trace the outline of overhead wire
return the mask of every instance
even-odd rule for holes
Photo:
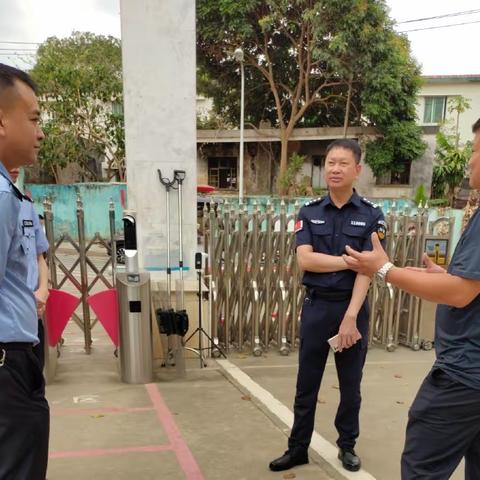
[[[447,14],[440,15],[428,17],[413,19],[412,19],[401,21],[396,22],[397,25],[407,23],[414,23],[423,21],[434,20],[443,18],[467,15],[478,13],[480,12],[480,9],[475,9],[473,10],[463,11],[459,12],[455,12]]]
[[[457,26],[475,24],[480,23],[480,19],[475,21],[458,23],[454,24],[443,25],[437,26],[424,27],[415,29],[406,30],[398,31],[398,33],[406,33],[420,31],[437,29],[453,27]]]

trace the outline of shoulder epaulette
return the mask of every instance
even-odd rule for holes
[[[304,206],[311,206],[319,203],[325,198],[323,197],[319,197],[315,199],[313,199],[305,203]]]
[[[378,208],[378,205],[372,202],[366,198],[365,197],[361,197],[361,200],[366,204],[374,208]]]

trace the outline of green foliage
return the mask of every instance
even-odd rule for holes
[[[431,199],[428,201],[428,205],[431,207],[447,207],[449,204],[449,200],[446,198],[437,198],[435,199]]]
[[[397,171],[423,155],[426,147],[425,143],[421,139],[421,128],[416,125],[412,120],[400,122],[393,122],[383,128],[384,136],[376,140],[367,143],[365,160],[372,170],[375,176],[379,177],[383,174],[390,171]]]
[[[305,161],[305,156],[299,154],[295,152],[291,156],[287,169],[284,175],[281,176],[279,182],[283,189],[287,192],[296,194],[297,193],[304,195],[306,194],[306,190],[305,179],[303,179],[303,183],[297,184],[297,176],[301,169]],[[305,193],[300,193],[300,191],[304,191]]]
[[[449,97],[447,109],[450,114],[454,113],[456,114],[454,122],[455,122],[453,129],[455,137],[455,146],[458,148],[460,140],[459,129],[459,119],[460,115],[470,108],[470,100],[460,95],[459,96]]]
[[[426,187],[422,184],[417,187],[414,199],[415,205],[420,205],[420,204],[424,206],[426,204],[427,198],[425,188]]]
[[[453,205],[453,201],[455,192],[455,188],[459,186],[465,176],[467,164],[471,155],[471,144],[469,143],[462,147],[456,147],[456,135],[441,130],[437,134],[435,156],[436,164],[434,165],[432,183],[432,197],[437,198],[442,197],[446,194],[448,197],[450,205]]]
[[[415,104],[419,83],[419,68],[410,55],[408,40],[394,31],[384,0],[220,0],[197,0],[197,54],[199,69],[198,90],[213,99],[215,111],[233,125],[238,125],[240,93],[239,65],[232,56],[237,47],[244,49],[246,94],[245,113],[246,122],[258,125],[261,120],[269,120],[273,126],[289,132],[282,135],[282,143],[288,142],[288,136],[294,126],[344,126],[348,90],[352,91],[347,125],[373,125],[381,132],[382,138],[370,146],[367,160],[376,174],[395,169],[397,164],[411,161],[421,156],[424,150],[419,129],[415,127]]]
[[[98,180],[97,174],[90,166],[93,160],[106,156],[109,166],[119,168],[120,180],[124,180],[125,167],[124,122],[123,114],[121,52],[120,41],[112,37],[97,36],[91,33],[74,32],[70,37],[62,39],[54,37],[49,38],[39,47],[36,65],[30,73],[39,86],[42,112],[45,120],[43,125],[47,137],[41,150],[39,159],[42,166],[48,168],[56,176],[58,167],[63,167],[70,163],[78,163],[87,179]]]

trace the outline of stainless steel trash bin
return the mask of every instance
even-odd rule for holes
[[[123,382],[141,384],[153,382],[153,361],[150,296],[150,273],[118,273],[116,286],[118,295],[120,318],[120,342],[119,351],[120,355],[121,378]]]

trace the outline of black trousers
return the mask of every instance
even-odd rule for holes
[[[439,368],[434,368],[424,380],[410,409],[404,451],[402,457],[402,480],[448,480],[463,457],[465,458],[465,480],[480,480],[480,390],[473,389],[454,380]]]
[[[339,332],[339,327],[348,306],[349,300],[331,302],[321,299],[307,297],[302,308],[300,335],[299,366],[294,407],[294,422],[288,444],[291,452],[308,450],[314,428],[315,413],[318,394],[330,347],[326,340]],[[357,320],[357,326],[363,338],[350,348],[339,353],[335,353],[335,360],[340,390],[340,401],[335,420],[335,425],[339,435],[337,445],[341,448],[353,448],[359,433],[359,413],[361,401],[360,387],[367,349],[368,341],[368,306],[366,301],[360,310]]]
[[[34,346],[33,350],[39,361],[42,371],[44,367],[45,361],[45,332],[43,323],[42,319],[38,319],[38,333],[39,343]]]
[[[45,480],[48,458],[49,422],[49,408],[45,395],[45,386],[43,374],[38,360],[33,351],[31,346],[9,344],[5,345],[0,344],[0,362],[0,480]]]

